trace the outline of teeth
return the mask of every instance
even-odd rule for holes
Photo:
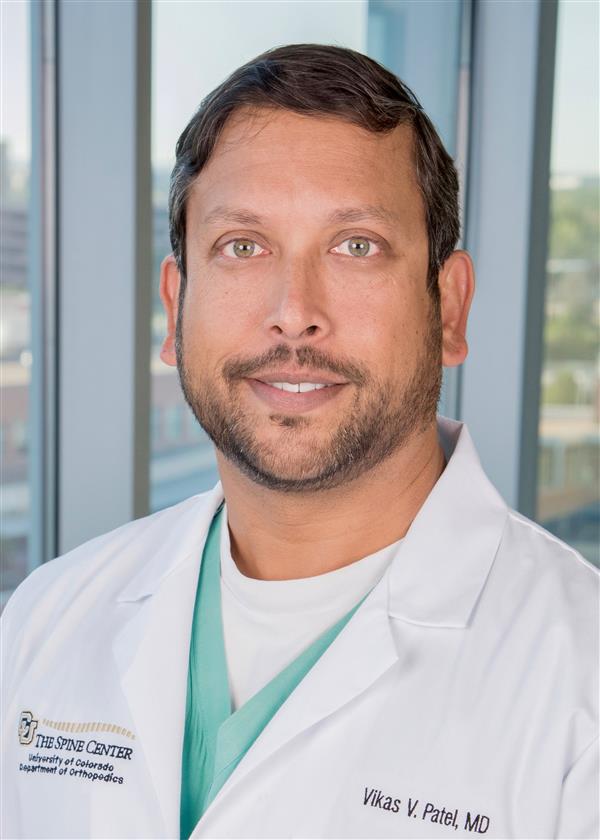
[[[271,382],[271,386],[287,392],[302,393],[331,386],[326,384],[312,383],[304,383],[294,384],[283,382]]]

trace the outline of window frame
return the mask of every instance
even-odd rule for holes
[[[468,330],[470,353],[461,373],[460,416],[468,425],[487,473],[510,506],[535,519],[538,446],[538,419],[542,352],[546,249],[549,207],[549,171],[557,13],[557,0],[532,0],[526,4],[479,2],[475,3],[473,78],[471,97],[469,170],[465,245],[474,258],[478,283]]]

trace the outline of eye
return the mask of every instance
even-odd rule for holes
[[[226,257],[246,259],[255,256],[259,256],[263,253],[268,253],[265,249],[260,246],[254,240],[243,238],[238,238],[231,241],[222,246],[221,251]]]
[[[333,252],[358,257],[363,257],[369,255],[374,256],[379,253],[379,246],[372,240],[366,237],[358,236],[354,236],[345,240],[333,249]]]

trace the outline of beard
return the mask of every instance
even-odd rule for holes
[[[293,349],[282,343],[258,357],[248,358],[234,357],[223,366],[221,382],[193,375],[185,359],[182,322],[183,305],[179,307],[176,331],[176,356],[180,383],[185,399],[199,423],[221,453],[250,479],[263,487],[283,492],[298,493],[332,489],[355,479],[380,464],[435,421],[442,383],[442,329],[439,302],[432,300],[429,329],[413,372],[404,384],[376,378],[361,364],[349,358],[334,357],[309,345]],[[243,381],[279,362],[294,362],[297,366],[332,372],[341,376],[356,388],[352,404],[341,416],[338,423],[326,437],[309,434],[313,419],[301,415],[269,414],[269,424],[281,429],[276,445],[260,441],[256,429],[259,417],[243,407],[239,392],[245,385]]]

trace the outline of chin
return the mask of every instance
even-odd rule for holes
[[[278,435],[275,441],[271,435],[269,441],[255,438],[250,447],[222,453],[232,464],[254,482],[267,488],[284,492],[301,492],[329,488],[337,485],[343,478],[338,474],[337,465],[331,463],[330,449],[313,441],[295,442],[284,442]]]
[[[289,442],[271,439],[263,442],[257,441],[250,451],[244,453],[248,461],[255,465],[256,469],[270,474],[283,480],[309,480],[318,476],[323,470],[324,464],[328,461],[326,448],[318,445],[314,439],[302,441]]]

